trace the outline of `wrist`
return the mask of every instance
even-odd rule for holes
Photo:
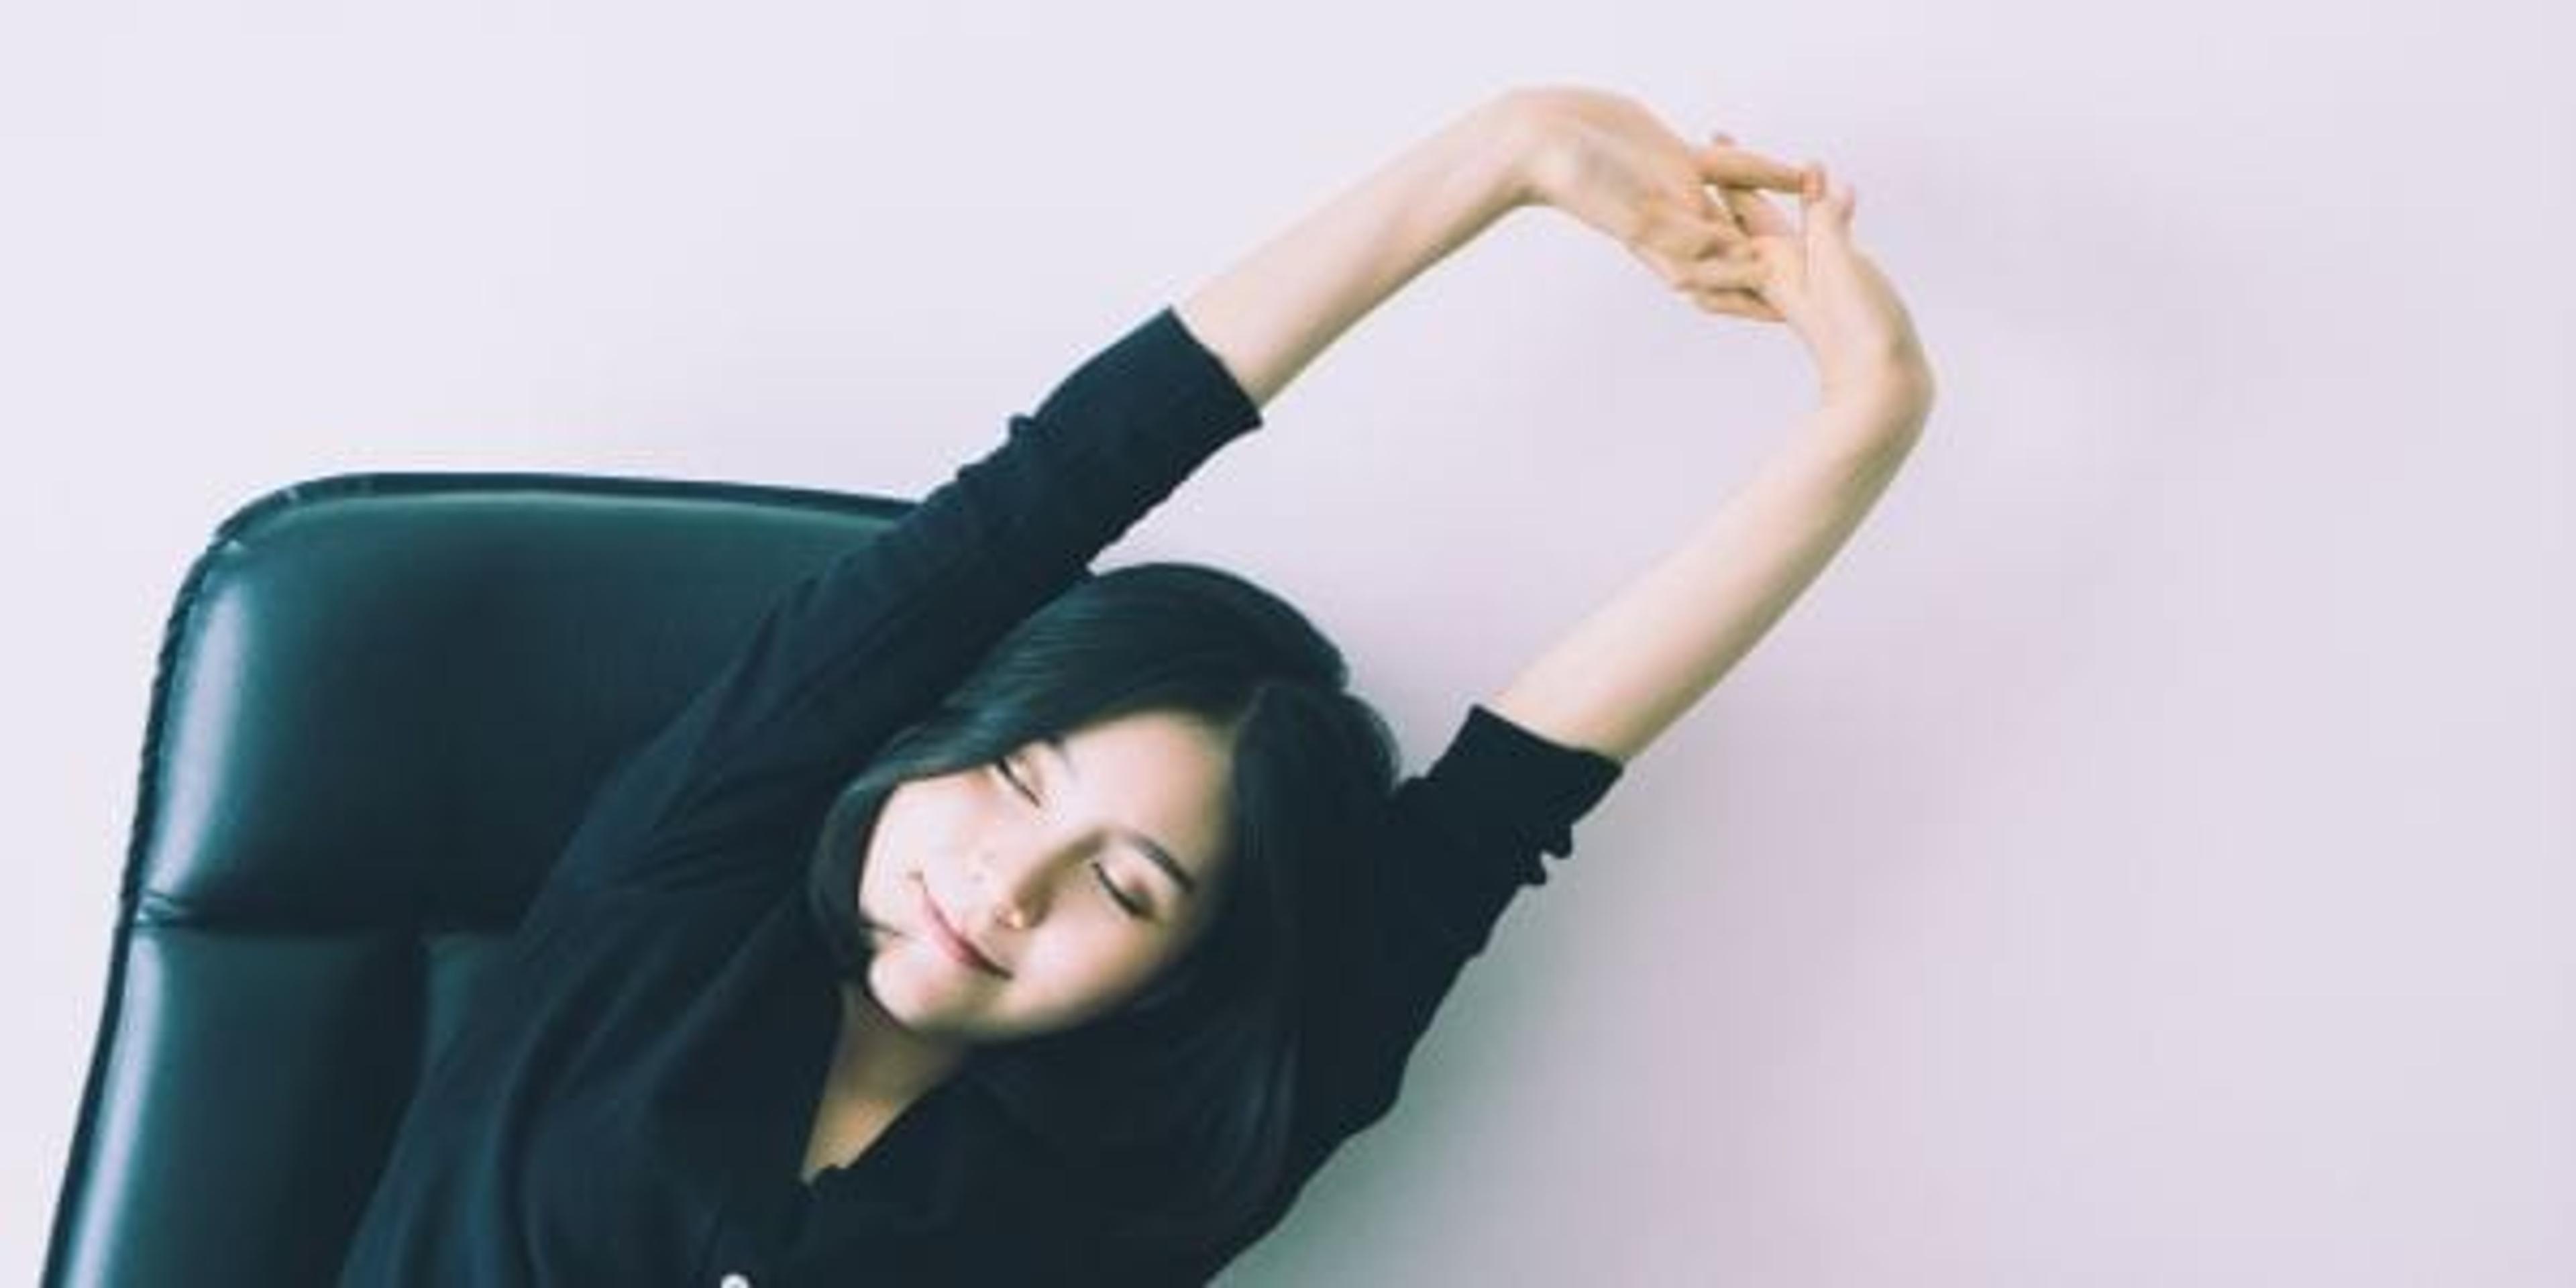
[[[1927,420],[1937,392],[1929,368],[1918,366],[1882,372],[1825,386],[1820,394],[1817,417],[1850,432],[1865,435],[1910,435],[1919,431]]]
[[[1498,210],[1504,211],[1546,203],[1543,171],[1550,161],[1553,132],[1528,90],[1515,88],[1499,94],[1482,104],[1472,113],[1486,142]]]

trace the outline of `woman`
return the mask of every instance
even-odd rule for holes
[[[1005,440],[876,537],[786,592],[691,703],[611,774],[410,1108],[342,1273],[345,1284],[1201,1283],[1274,1224],[1334,1147],[1393,1106],[1406,1060],[1465,960],[1630,761],[1746,652],[1839,547],[1912,448],[1934,397],[1929,363],[1892,288],[1852,241],[1853,193],[1725,140],[1693,147],[1622,96],[1544,86],[1482,103],[1077,368]],[[1469,714],[1431,769],[1399,783],[1385,723],[1348,689],[1342,657],[1293,607],[1235,576],[1194,564],[1147,564],[1092,576],[1085,566],[1220,446],[1261,423],[1260,407],[1359,316],[1505,213],[1545,204],[1608,234],[1703,310],[1789,326],[1817,362],[1819,406],[1756,479],[1673,552]],[[1799,193],[1794,225],[1761,190]]]

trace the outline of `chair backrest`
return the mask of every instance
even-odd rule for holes
[[[780,592],[911,508],[909,500],[774,486],[557,474],[401,472],[331,476],[278,489],[223,521],[179,588],[156,668],[102,1011],[46,1259],[46,1284],[325,1283],[333,1278],[410,1097],[606,771],[679,709]]]

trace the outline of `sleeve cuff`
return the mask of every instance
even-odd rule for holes
[[[1480,845],[1497,847],[1517,856],[1514,874],[1521,885],[1543,885],[1548,877],[1538,857],[1542,851],[1563,858],[1572,853],[1571,826],[1597,805],[1624,772],[1621,763],[1591,750],[1558,744],[1515,723],[1479,703],[1471,705],[1456,736],[1425,775],[1424,791],[1440,803],[1450,825],[1474,837]]]
[[[1196,461],[1212,453],[1218,446],[1263,424],[1262,412],[1219,359],[1189,331],[1173,307],[1165,306],[1086,360],[1055,386],[1033,414],[1037,422],[1123,427],[1129,449],[1157,454],[1164,458]],[[1085,446],[1119,442],[1118,435],[1103,433]]]
[[[1624,771],[1622,763],[1590,750],[1557,744],[1478,704],[1471,705],[1458,732],[1428,770],[1399,784],[1391,803],[1397,843],[1416,842],[1416,851],[1403,857],[1398,870],[1418,896],[1420,915],[1443,930],[1453,958],[1462,960],[1483,950],[1501,914],[1521,888],[1547,882],[1541,853],[1567,857],[1573,852],[1572,825],[1597,804]]]
[[[1175,361],[1183,368],[1181,384],[1191,391],[1189,396],[1204,405],[1213,420],[1231,429],[1248,429],[1262,424],[1262,411],[1224,362],[1195,335],[1181,319],[1175,306],[1167,305],[1145,323],[1146,330],[1175,352]]]

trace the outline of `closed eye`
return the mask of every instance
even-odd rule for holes
[[[1090,866],[1103,890],[1132,918],[1140,920],[1148,919],[1141,902],[1119,889],[1109,878],[1105,868],[1093,861]]]
[[[1128,893],[1112,882],[1105,868],[1097,861],[1089,864],[1101,889],[1133,920],[1150,920],[1143,898]],[[996,759],[993,763],[995,770],[1011,788],[1034,805],[1042,804],[1038,795],[1010,764],[1009,756]]]
[[[1016,792],[1034,804],[1039,802],[1039,798],[1011,766],[1007,756],[993,761],[996,771]]]

